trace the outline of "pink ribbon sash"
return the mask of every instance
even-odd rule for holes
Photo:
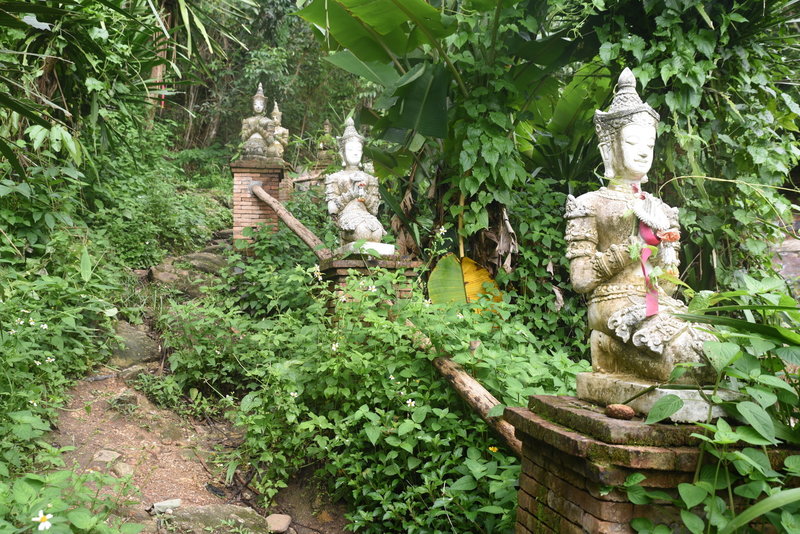
[[[646,291],[645,299],[646,311],[646,318],[657,314],[659,309],[657,289],[651,280],[649,272],[646,263],[652,255],[652,250],[647,247],[642,247],[640,255],[640,262],[643,275],[645,279]],[[661,241],[647,224],[641,221],[639,223],[639,235],[644,240],[647,245],[657,246]]]

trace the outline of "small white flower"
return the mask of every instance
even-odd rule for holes
[[[415,407],[416,404],[414,400],[410,399],[407,399],[406,404],[410,407]]]
[[[318,281],[322,281],[324,279],[323,278],[319,265],[315,265],[312,270],[312,276],[318,280]]]
[[[424,306],[427,307],[431,305],[432,303],[433,302],[429,299],[425,299],[423,302]]]
[[[389,377],[389,379],[393,381],[394,379],[395,381],[395,377],[394,376],[390,374]]]
[[[40,323],[40,328],[44,330],[46,330],[48,329],[48,325],[44,323],[42,323],[41,325]]]
[[[19,311],[22,313],[28,314],[31,312],[28,310],[23,309]]]
[[[376,286],[372,285],[370,285],[369,287],[368,285],[367,291],[372,292],[376,292],[377,290]]]
[[[347,295],[343,294],[339,297],[340,302],[346,303],[348,300],[348,299]]]
[[[33,521],[39,523],[38,527],[38,531],[42,531],[50,529],[52,525],[49,520],[54,516],[51,514],[44,514],[43,510],[39,510],[38,516],[31,519]]]
[[[12,329],[7,332],[11,335],[15,335],[17,332],[16,330]]]
[[[464,319],[464,315],[463,314],[459,312],[458,314],[457,312],[457,318],[460,319]]]
[[[334,353],[335,352],[338,350],[339,346],[338,342],[334,342],[333,344],[332,342],[331,349]]]
[[[37,402],[33,400],[29,400],[29,403],[33,406],[35,407],[38,406]]]
[[[439,236],[444,236],[447,230],[443,227],[440,227],[436,230],[436,234]]]
[[[24,320],[19,318],[18,317],[15,321],[17,325],[22,325],[24,324]]]
[[[293,391],[294,392],[290,392],[290,396],[293,398],[297,398],[298,397],[298,393]]]
[[[45,360],[46,363],[52,363],[56,361],[55,358],[51,357],[47,357]]]
[[[29,323],[30,326],[34,326],[36,323],[33,319],[29,319],[28,323]]]
[[[37,360],[33,360],[34,364],[38,366],[42,365],[41,364],[41,362]]]
[[[405,396],[405,391],[402,391],[398,392],[398,395],[403,396]]]

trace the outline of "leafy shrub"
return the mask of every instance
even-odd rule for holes
[[[362,532],[508,531],[513,523],[519,464],[444,382],[428,360],[435,355],[418,348],[415,339],[424,334],[438,347],[450,352],[506,402],[518,404],[530,393],[571,391],[575,373],[587,366],[573,363],[562,354],[554,356],[537,349],[537,339],[512,313],[513,309],[504,303],[494,304],[494,311],[477,312],[471,308],[444,310],[419,298],[395,301],[395,287],[408,281],[377,269],[371,277],[352,278],[342,293],[332,293],[318,279],[318,270],[296,267],[286,283],[294,292],[303,293],[308,304],[262,318],[253,318],[206,303],[178,305],[166,319],[172,371],[184,388],[195,387],[220,395],[235,393],[242,398],[234,420],[246,431],[244,445],[229,458],[229,477],[238,466],[250,465],[256,486],[269,500],[297,468],[314,461],[335,495],[346,498],[354,507],[349,516],[353,529]],[[336,301],[336,314],[326,314],[327,303]],[[478,350],[470,350],[470,341],[481,340]]]
[[[3,378],[0,383],[0,475],[5,477],[30,466],[30,453],[45,445],[38,440],[49,428],[48,422],[53,416],[69,378],[85,373],[95,363],[110,353],[108,340],[114,338],[110,319],[117,311],[106,298],[113,296],[116,281],[104,264],[99,264],[79,245],[72,244],[73,237],[62,233],[55,235],[50,244],[52,255],[38,260],[29,260],[26,270],[0,270],[0,349],[3,355]]]
[[[0,481],[0,532],[9,534],[28,530],[45,525],[51,525],[44,530],[54,534],[86,533],[101,534],[138,534],[144,526],[109,519],[111,513],[120,506],[132,489],[127,481],[117,479],[110,475],[92,471],[77,473],[71,470],[58,470],[42,475],[28,474],[13,481]]]
[[[156,126],[145,135],[129,125],[121,125],[129,140],[130,151],[121,150],[110,156],[100,158],[99,171],[104,180],[93,188],[90,203],[93,209],[88,218],[92,228],[107,239],[117,259],[129,267],[140,268],[158,264],[169,251],[180,253],[202,245],[210,239],[213,232],[230,224],[230,211],[220,206],[218,202],[198,191],[195,184],[185,179],[183,170],[171,160],[173,155],[166,149],[171,143],[171,135],[167,125]]]
[[[307,269],[317,261],[313,253],[290,229],[280,223],[276,231],[264,225],[250,234],[254,239],[250,255],[240,255],[232,261],[237,273],[227,277],[224,291],[234,296],[228,302],[228,306],[235,306],[254,316],[262,317],[273,313],[301,307],[309,304],[309,297],[306,291],[297,291],[297,283],[307,278],[303,270],[296,270],[297,265]],[[327,213],[322,192],[314,187],[306,191],[295,191],[286,205],[289,211],[330,247],[335,246],[338,238],[331,219]],[[240,246],[246,245],[241,241]]]
[[[701,435],[703,455],[692,482],[678,485],[678,497],[663,492],[644,492],[639,484],[645,477],[640,474],[625,487],[632,502],[639,504],[667,500],[682,509],[681,516],[689,532],[700,533],[769,531],[770,525],[778,532],[795,532],[800,521],[800,496],[797,489],[791,489],[800,475],[800,455],[792,455],[776,462],[768,447],[780,446],[793,447],[800,445],[796,424],[800,413],[800,337],[797,333],[800,322],[800,313],[797,301],[785,293],[785,282],[777,278],[755,279],[741,272],[737,279],[741,287],[734,291],[719,293],[703,291],[696,294],[690,304],[691,319],[715,325],[718,341],[705,342],[705,350],[718,377],[710,400],[724,410],[726,417],[697,422],[706,431]],[[655,525],[648,519],[638,519],[631,525],[640,533],[667,532],[665,525]],[[715,393],[722,388],[734,391],[736,395],[725,401]],[[664,418],[673,412],[663,412]]]

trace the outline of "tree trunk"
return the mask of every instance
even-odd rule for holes
[[[470,375],[457,363],[448,356],[438,356],[432,362],[437,371],[448,381],[458,394],[480,417],[501,436],[512,451],[518,458],[522,458],[522,444],[515,436],[514,427],[500,417],[491,417],[487,414],[494,407],[500,405],[499,401],[480,384],[475,378]],[[419,349],[429,351],[436,351],[429,338],[418,330],[412,341]],[[413,323],[407,320],[406,325],[414,327]]]
[[[489,410],[501,403],[458,364],[448,357],[437,357],[432,362],[437,371],[448,381],[462,399],[489,425],[502,437],[517,457],[522,457],[522,444],[515,436],[513,427],[500,417],[488,417]]]
[[[330,249],[324,247],[324,243],[314,234],[298,220],[276,199],[270,195],[260,186],[254,186],[251,191],[274,210],[278,216],[287,226],[291,230],[311,249],[320,261],[333,257]]]

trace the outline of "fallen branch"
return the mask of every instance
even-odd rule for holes
[[[287,226],[292,231],[311,249],[320,261],[328,259],[332,257],[332,253],[317,236],[306,227],[285,208],[280,201],[270,195],[260,186],[257,185],[252,187],[252,193],[274,210],[277,215]]]
[[[502,437],[512,451],[518,458],[522,458],[522,444],[515,436],[514,427],[500,417],[489,417],[489,411],[501,403],[460,365],[452,360],[449,356],[438,356],[432,360],[433,365],[442,376],[448,381],[458,394],[480,417]],[[413,340],[419,349],[435,353],[436,349],[428,338],[417,329],[417,334],[413,336]],[[412,322],[406,321],[408,326],[414,326]]]

